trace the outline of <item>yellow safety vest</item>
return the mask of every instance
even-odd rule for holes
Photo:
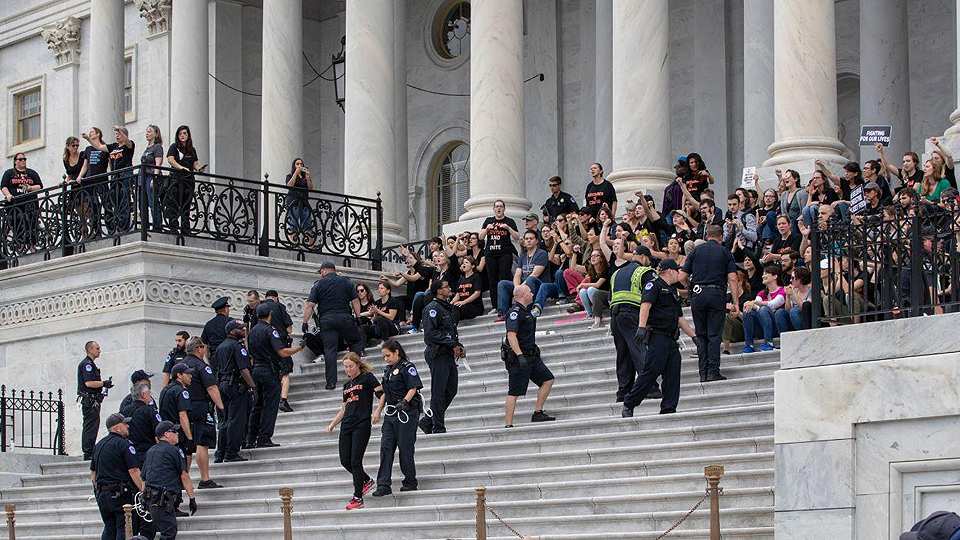
[[[610,306],[626,304],[640,307],[642,295],[641,286],[643,276],[648,272],[653,272],[654,268],[641,266],[634,271],[632,276],[629,290],[616,290],[612,287],[616,282],[617,275],[623,268],[616,270],[611,278],[611,287],[612,293]]]

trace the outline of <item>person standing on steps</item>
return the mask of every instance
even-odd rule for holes
[[[681,367],[681,357],[677,341],[681,330],[692,338],[696,336],[683,315],[680,297],[675,285],[679,281],[680,267],[671,259],[665,259],[659,263],[657,279],[643,286],[642,301],[636,338],[645,347],[645,358],[640,375],[632,389],[624,397],[622,417],[632,417],[634,408],[639,405],[656,383],[657,377],[663,377],[662,396],[660,407],[660,414],[675,413],[679,399]]]
[[[99,358],[101,350],[99,344],[94,341],[88,341],[85,345],[86,357],[78,364],[78,399],[80,403],[83,420],[82,437],[82,444],[83,460],[88,460],[92,458],[97,435],[99,430],[101,405],[104,398],[104,389],[113,388],[112,376],[105,381],[101,379],[101,372],[95,361]]]
[[[140,460],[137,455],[137,451],[127,438],[131,419],[119,413],[113,413],[106,418],[107,435],[96,444],[90,466],[90,476],[94,486],[97,504],[104,524],[102,540],[122,540],[126,539],[124,527],[125,519],[123,505],[133,503],[135,493],[143,490],[143,483],[140,476]],[[141,521],[134,517],[134,532],[140,532]]]
[[[161,388],[166,387],[171,380],[171,371],[173,366],[181,362],[186,357],[186,353],[183,348],[190,335],[187,331],[181,330],[175,334],[175,346],[166,357],[162,370],[163,378]]]
[[[381,431],[380,464],[377,477],[377,489],[373,494],[374,498],[392,494],[391,484],[392,468],[395,454],[399,446],[400,467],[404,477],[400,491],[416,491],[418,487],[414,455],[419,415],[423,404],[419,392],[423,385],[416,368],[408,358],[402,346],[395,339],[388,339],[383,343],[381,351],[387,364],[381,381],[382,391],[377,408],[372,417],[372,423],[376,424],[384,416],[384,424]]]
[[[135,448],[138,461],[141,466],[147,451],[156,443],[155,434],[155,427],[162,419],[152,404],[153,400],[151,395],[149,382],[140,381],[134,384],[130,396],[136,398],[119,412],[125,417],[130,418],[129,427],[129,432],[127,436],[131,444]]]
[[[339,454],[341,465],[352,475],[354,490],[353,497],[345,508],[348,510],[364,508],[363,496],[373,488],[376,484],[363,469],[362,459],[369,442],[372,426],[372,409],[375,391],[383,391],[380,383],[372,372],[372,367],[351,351],[343,359],[344,370],[348,379],[343,388],[343,403],[337,415],[326,428],[326,433],[331,436],[335,427],[341,425],[339,440]]]
[[[271,440],[273,434],[279,409],[282,358],[290,357],[303,349],[303,346],[289,347],[281,340],[279,332],[271,326],[272,309],[265,303],[260,303],[255,311],[259,321],[251,331],[247,340],[254,367],[252,377],[256,384],[256,400],[250,415],[246,448],[281,446]]]
[[[150,378],[155,374],[151,373],[148,373],[143,370],[136,370],[131,376],[131,390],[140,382],[144,382],[149,390],[152,386]],[[124,409],[139,400],[139,396],[134,395],[131,391],[131,394],[127,394],[123,399],[118,410],[126,415]],[[148,403],[156,414],[157,410],[157,403],[151,398]]]
[[[603,177],[603,169],[601,163],[593,163],[590,167],[591,182],[587,184],[585,191],[584,206],[595,219],[604,203],[611,209],[611,215],[615,217],[617,208],[617,198],[616,191],[611,182],[610,182]]]
[[[308,330],[308,323],[316,308],[320,337],[323,342],[326,385],[326,390],[332,390],[336,387],[337,377],[337,348],[340,337],[345,340],[350,350],[358,355],[362,354],[364,344],[358,325],[360,306],[356,288],[348,278],[337,274],[335,265],[327,260],[320,267],[321,278],[315,282],[310,292],[305,307],[301,330],[305,334]]]
[[[172,540],[176,538],[178,529],[176,507],[181,490],[186,490],[189,500],[190,515],[195,514],[198,508],[191,479],[183,451],[177,447],[179,426],[168,421],[163,421],[158,424],[155,434],[159,442],[148,451],[143,468],[144,500],[148,507],[155,529],[160,535],[160,540]]]
[[[535,410],[531,418],[532,422],[552,421],[557,418],[545,414],[544,406],[554,383],[554,376],[542,361],[540,351],[535,342],[536,318],[530,311],[530,306],[533,300],[533,293],[527,285],[521,284],[514,289],[513,294],[514,303],[505,317],[506,337],[501,347],[502,358],[508,373],[508,394],[505,405],[505,428],[513,427],[513,419],[518,397],[525,395],[530,381],[534,382],[539,387]]]
[[[272,313],[271,324],[277,331],[287,347],[293,346],[291,336],[293,323],[285,305],[279,302],[279,296],[277,290],[266,290],[264,304],[270,306]],[[292,357],[285,357],[282,362],[281,371],[281,389],[279,410],[283,412],[293,412],[293,408],[289,404],[287,400],[290,386],[290,379],[294,366]]]
[[[225,406],[225,412],[218,440],[218,452],[215,462],[240,462],[248,460],[239,455],[239,450],[246,437],[246,425],[250,404],[250,393],[256,386],[251,374],[252,368],[249,355],[243,341],[246,336],[246,326],[242,321],[232,320],[225,325],[227,337],[219,347],[213,361],[218,367],[218,387]]]
[[[512,279],[511,273],[514,259],[517,253],[515,246],[511,240],[520,241],[520,235],[516,222],[511,218],[505,216],[505,201],[498,199],[493,204],[494,216],[485,219],[479,232],[479,240],[486,240],[485,251],[486,267],[491,298],[492,309],[489,314],[495,314],[498,306],[498,295],[497,284],[502,280]]]
[[[227,337],[225,328],[226,324],[233,320],[230,316],[230,310],[229,299],[224,296],[217,299],[210,307],[215,310],[215,316],[206,323],[200,336],[200,338],[206,346],[210,365],[216,375],[217,366],[213,359],[219,346]]]
[[[624,397],[634,385],[637,373],[643,370],[644,358],[642,345],[636,338],[642,301],[643,287],[657,278],[656,272],[651,266],[652,254],[646,246],[638,246],[633,261],[628,261],[612,273],[611,282],[611,330],[616,350],[616,367],[618,383],[616,402],[623,402]],[[623,251],[623,243],[618,240],[615,244],[617,261],[626,261]],[[658,386],[654,391],[659,392]]]
[[[196,371],[181,361],[171,369],[172,382],[163,388],[160,394],[159,402],[161,422],[166,421],[176,426],[179,431],[176,444],[185,458],[188,471],[191,457],[196,451],[196,439],[191,427],[189,416],[192,406],[189,393],[186,389],[191,383]],[[187,514],[180,511],[179,506],[181,499],[178,491],[174,513],[179,517],[183,517]]]
[[[691,303],[693,320],[699,344],[698,351],[700,382],[716,381],[727,379],[720,373],[720,357],[723,325],[727,314],[726,303],[726,292],[728,283],[733,298],[739,298],[740,294],[735,261],[733,254],[721,244],[723,234],[720,225],[707,225],[706,230],[706,242],[698,246],[688,255],[679,275],[679,281],[691,289],[693,296]],[[738,308],[735,304],[730,313],[735,316]]]
[[[426,434],[447,432],[444,421],[445,412],[458,392],[458,371],[457,359],[465,357],[465,351],[459,340],[456,326],[452,313],[452,307],[449,301],[453,294],[448,280],[436,280],[431,286],[431,292],[436,299],[424,308],[423,329],[425,347],[424,356],[431,373],[431,396],[430,407],[433,415],[420,418],[419,426]]]
[[[189,393],[191,402],[190,421],[190,428],[196,447],[196,462],[201,472],[201,480],[198,484],[198,489],[218,488],[222,487],[209,477],[209,447],[216,449],[216,440],[217,434],[214,422],[214,405],[219,413],[223,413],[224,408],[217,384],[217,380],[212,368],[203,359],[208,348],[199,336],[193,336],[186,341],[185,348],[187,355],[182,362],[196,372],[186,388]]]

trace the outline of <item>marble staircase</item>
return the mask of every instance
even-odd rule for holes
[[[296,412],[280,414],[274,440],[280,448],[244,450],[249,462],[211,465],[212,476],[226,488],[198,491],[199,513],[180,521],[180,538],[227,538],[239,540],[283,537],[278,487],[294,487],[293,519],[295,539],[475,539],[475,486],[488,486],[487,503],[523,534],[547,540],[653,539],[682,517],[705,493],[704,465],[723,464],[721,515],[724,539],[773,539],[773,376],[779,365],[779,352],[723,356],[723,371],[730,380],[700,384],[689,338],[684,341],[680,405],[676,414],[659,416],[659,400],[646,400],[630,419],[622,419],[615,398],[614,344],[606,329],[590,330],[581,314],[571,316],[559,306],[550,306],[540,318],[538,343],[557,380],[546,408],[558,421],[531,425],[535,386],[519,403],[514,429],[503,430],[503,408],[507,379],[498,351],[504,327],[487,316],[461,324],[461,339],[468,351],[467,367],[461,365],[459,394],[447,414],[448,434],[418,435],[416,456],[420,491],[399,493],[400,467],[395,463],[395,494],[382,498],[367,497],[364,510],[344,511],[352,490],[349,477],[339,464],[336,438],[323,431],[341,403],[340,392],[323,390],[322,363],[306,364],[295,377],[289,399]],[[77,461],[44,465],[40,475],[22,477],[22,486],[0,490],[0,503],[16,505],[18,540],[99,539],[102,526],[89,483],[88,464]],[[705,503],[669,537],[708,539],[708,507]],[[399,337],[425,380],[425,397],[429,398],[429,373],[422,356],[422,335]],[[376,476],[379,450],[379,426],[375,426],[365,461],[368,474]],[[515,537],[488,514],[488,538],[501,540]],[[376,367],[383,365],[379,348],[369,348],[365,356]]]

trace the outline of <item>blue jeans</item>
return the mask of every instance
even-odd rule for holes
[[[758,228],[758,237],[763,240],[776,238],[779,234],[776,227],[777,213],[774,211],[770,211],[766,213],[766,220],[763,225]]]
[[[497,286],[498,293],[497,306],[498,316],[504,316],[513,302],[513,297],[514,285],[512,280],[501,280]],[[527,285],[535,296],[538,294],[541,282],[537,277],[529,276],[523,283]]]
[[[542,308],[546,300],[550,298],[566,298],[568,295],[565,280],[563,276],[563,269],[559,269],[555,274],[553,283],[542,283],[538,291],[534,300],[534,304]]]
[[[774,315],[774,317],[779,334],[790,331],[803,330],[802,311],[800,307],[794,307],[789,310],[783,309],[777,311]]]
[[[596,287],[587,287],[579,290],[578,296],[586,311],[588,317],[594,317],[593,308],[593,299],[598,290]]]
[[[803,208],[802,215],[802,219],[804,223],[808,228],[812,227],[813,223],[817,222],[819,218],[819,204],[811,204]]]
[[[758,309],[743,313],[743,322],[745,343],[748,347],[753,344],[753,338],[755,330],[761,329],[763,333],[763,338],[765,343],[771,343],[776,334],[776,330],[773,312],[767,306],[762,306]]]

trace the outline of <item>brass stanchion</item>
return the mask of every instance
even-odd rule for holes
[[[486,488],[482,486],[475,488],[477,498],[476,517],[477,540],[487,540],[487,534],[485,516],[485,496]]]
[[[129,504],[124,504],[123,507],[125,523],[125,538],[129,539],[134,536],[133,532],[133,528],[132,513],[133,505]]]
[[[292,502],[293,488],[280,488],[279,493],[281,498],[284,524],[284,540],[293,540],[291,517],[292,507],[291,500]]]
[[[7,525],[9,540],[16,540],[15,527],[15,504],[9,504],[5,506],[6,514]]]
[[[722,490],[719,486],[720,480],[724,473],[724,468],[720,465],[705,466],[704,473],[708,483],[707,491],[710,497],[710,540],[721,540],[720,529],[719,502],[719,495]]]

